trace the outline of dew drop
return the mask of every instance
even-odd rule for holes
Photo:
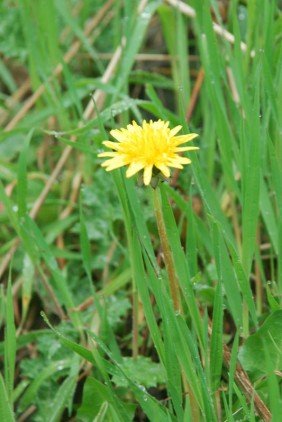
[[[238,19],[242,21],[245,20],[245,14],[241,12],[240,14],[239,12]]]
[[[140,17],[144,19],[149,19],[150,17],[150,13],[145,11],[141,13]]]

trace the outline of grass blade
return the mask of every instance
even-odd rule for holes
[[[10,270],[6,299],[6,323],[4,340],[5,374],[5,382],[7,390],[7,394],[10,402],[10,406],[12,406],[12,394],[14,387],[15,364],[16,354],[16,347],[17,349],[16,340],[16,332],[14,318],[14,312],[12,291],[11,272]]]
[[[12,411],[7,393],[2,375],[0,372],[0,419],[6,422],[15,422],[14,416]]]

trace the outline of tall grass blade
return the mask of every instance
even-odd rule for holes
[[[16,356],[16,347],[17,349],[16,340],[16,332],[14,318],[14,311],[12,290],[11,271],[10,269],[7,291],[6,298],[6,322],[4,340],[4,354],[5,376],[5,384],[7,389],[7,393],[10,403],[11,408],[12,406],[12,394],[14,387],[15,368]]]

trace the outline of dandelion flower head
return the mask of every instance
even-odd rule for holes
[[[113,151],[103,152],[97,156],[110,158],[101,164],[108,172],[124,166],[128,166],[125,176],[130,177],[142,170],[144,183],[146,186],[150,184],[153,172],[161,172],[166,178],[170,177],[170,167],[174,168],[183,169],[183,165],[190,164],[191,160],[189,158],[181,156],[181,152],[188,151],[197,150],[199,147],[189,146],[181,146],[199,135],[193,133],[185,135],[176,136],[183,126],[177,126],[170,130],[169,123],[161,120],[148,122],[144,120],[141,127],[134,121],[125,128],[111,130],[110,134],[118,142],[106,141],[102,143]]]

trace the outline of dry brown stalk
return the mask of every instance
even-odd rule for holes
[[[36,410],[37,409],[35,405],[31,405],[26,411],[24,411],[18,419],[18,422],[24,422],[28,419],[30,418],[30,417]]]
[[[26,101],[19,111],[12,119],[4,129],[6,131],[13,130],[17,123],[22,120],[28,111],[33,107],[36,102],[45,91],[46,85],[42,83],[37,89]],[[84,34],[87,38],[93,30],[99,23],[112,5],[113,0],[108,0],[104,5],[91,20],[87,23],[84,32]],[[69,63],[72,58],[76,55],[79,50],[81,45],[81,40],[76,40],[68,51],[64,56],[63,59],[65,63]],[[63,70],[63,65],[61,63],[57,65],[48,81],[50,81],[54,76],[58,76]]]
[[[247,374],[243,369],[239,363],[237,363],[235,374],[235,380],[236,382],[242,390],[249,402],[253,401],[256,411],[265,422],[271,422],[272,416],[269,410],[263,401],[257,393],[254,388]],[[224,362],[227,368],[231,367],[230,366],[231,353],[227,345],[224,345],[223,356]]]
[[[30,212],[30,217],[34,219],[38,213],[48,194],[60,173],[72,151],[72,146],[67,146],[64,150],[59,160],[45,186],[33,206]],[[126,40],[127,39],[123,38],[120,45],[118,46],[101,79],[102,82],[106,84],[109,81],[113,74],[121,57],[122,52],[125,46]],[[88,104],[83,114],[83,121],[88,120],[94,113],[95,104],[98,109],[103,105],[106,95],[104,91],[97,89]],[[0,267],[0,279],[6,270],[8,265],[20,242],[20,238],[16,238],[11,248],[5,256]],[[139,11],[141,11],[148,1],[144,0],[140,4]],[[106,5],[110,6],[113,0],[110,0],[104,5],[103,10]],[[72,141],[75,142],[76,138],[72,136]],[[83,123],[81,121],[80,127]],[[98,14],[96,16],[97,19]]]
[[[5,103],[8,108],[8,109],[12,109],[17,103],[23,99],[25,95],[30,91],[31,85],[30,78],[27,78],[21,85],[5,102]],[[74,6],[73,11],[73,16],[76,16],[80,11],[83,6],[83,2],[81,1]],[[60,38],[61,41],[64,41],[71,29],[68,25],[62,32]],[[0,124],[2,124],[6,119],[8,115],[8,113],[5,109],[5,111],[0,113]]]
[[[188,122],[190,121],[194,110],[198,100],[199,95],[202,85],[204,81],[205,73],[203,68],[201,68],[198,73],[196,81],[192,93],[188,107],[186,115],[186,121]]]
[[[200,92],[204,79],[204,72],[203,68],[201,68],[198,73],[197,77],[191,96],[186,114],[186,121],[189,122],[191,118],[198,100],[198,99]],[[176,169],[173,174],[172,180],[171,182],[171,186],[176,186],[180,171],[179,169]]]
[[[257,393],[254,388],[247,374],[239,363],[238,361],[236,367],[234,377],[237,384],[242,390],[244,394],[249,402],[253,401],[257,414],[261,417],[264,422],[270,422],[272,416],[269,410],[263,401]],[[231,354],[229,347],[225,344],[223,347],[223,360],[226,367],[228,369],[230,368]],[[210,336],[212,333],[212,323],[210,320],[208,327],[208,332]]]
[[[166,0],[167,3],[176,8],[182,13],[187,16],[194,18],[196,17],[196,11],[190,6],[183,2],[179,0]],[[218,24],[214,22],[213,21],[213,26],[214,32],[223,38],[230,43],[233,44],[235,43],[235,39],[234,35]],[[240,47],[243,52],[247,52],[248,48],[246,44],[244,42],[240,42]],[[255,51],[251,51],[250,54],[252,58],[255,54]]]
[[[150,53],[140,53],[135,56],[135,61],[148,62],[169,62],[173,59],[177,60],[177,58],[173,58],[172,56],[168,54]],[[97,57],[102,60],[110,60],[112,57],[113,53],[99,53],[98,52]],[[187,55],[187,60],[191,61],[189,62],[194,62],[198,61],[198,56],[194,55]],[[82,57],[90,57],[88,53],[83,53],[79,56]]]
[[[64,150],[51,175],[41,193],[35,202],[30,212],[30,217],[34,219],[37,215],[50,190],[57,179],[71,153],[73,148],[71,146],[67,146]],[[94,103],[99,108],[103,103],[106,95],[104,91],[100,90],[96,90],[88,104],[83,114],[83,120],[88,120],[94,112]],[[110,79],[120,59],[123,48],[124,48],[125,40],[123,40],[121,45],[117,48],[103,75],[102,80],[103,83],[107,83]],[[5,256],[1,264],[0,269],[0,279],[7,268],[10,261],[20,242],[19,238],[16,238],[10,250]],[[72,140],[74,143],[76,139],[73,136]]]
[[[59,220],[63,220],[65,219],[70,215],[74,208],[77,203],[77,199],[79,195],[79,191],[82,180],[82,175],[81,171],[78,171],[74,176],[72,180],[72,184],[71,189],[69,202],[67,206],[63,210],[60,214],[59,219]],[[57,246],[60,249],[64,249],[64,242],[63,233],[60,233],[56,240]],[[58,260],[60,268],[63,268],[65,265],[65,259],[63,258],[59,258]]]
[[[66,320],[67,318],[65,313],[61,305],[58,300],[54,291],[47,278],[45,274],[42,269],[42,271],[40,271],[40,273],[43,285],[50,298],[51,298],[54,304],[54,306],[57,312],[57,314],[60,318],[62,320]]]
[[[232,97],[236,105],[239,105],[240,103],[240,97],[237,88],[234,76],[231,68],[227,66],[226,70],[229,84],[232,95]]]

